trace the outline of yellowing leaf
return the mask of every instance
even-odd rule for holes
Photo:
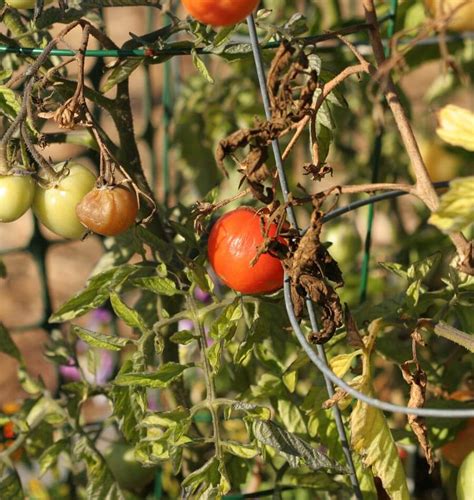
[[[474,222],[474,176],[457,179],[452,181],[449,189],[441,198],[441,203],[439,209],[431,215],[429,222],[437,227],[445,233],[462,230],[466,228]]]
[[[338,355],[332,358],[329,362],[331,368],[334,373],[340,378],[344,377],[349,370],[355,357],[356,357],[362,353],[360,349],[351,353]]]
[[[351,437],[352,447],[361,457],[365,466],[370,467],[374,476],[379,477],[385,490],[392,500],[400,500],[409,499],[409,493],[407,487],[404,469],[398,454],[397,448],[383,412],[358,400],[351,415]],[[362,382],[358,388],[367,395],[373,396],[371,365],[371,355],[375,342],[376,337],[382,326],[382,320],[375,320],[369,327],[369,335],[364,338],[365,347],[363,351],[363,363]]]
[[[447,105],[438,112],[439,126],[436,131],[440,138],[452,145],[461,147],[470,151],[474,151],[474,113],[464,108],[453,105]]]

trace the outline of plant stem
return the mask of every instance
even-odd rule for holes
[[[416,177],[414,193],[423,201],[432,212],[436,211],[439,207],[439,198],[433,186],[419,149],[415,136],[392,79],[388,72],[383,87],[385,98],[392,113],[408,155]],[[367,22],[369,26],[369,32],[375,58],[379,67],[385,63],[384,49],[379,29],[374,0],[363,0],[363,5]],[[474,259],[472,246],[461,233],[451,233],[450,237],[461,257],[461,261],[469,267]]]
[[[223,459],[223,455],[221,447],[221,440],[217,407],[216,402],[216,395],[214,379],[214,375],[206,353],[207,343],[207,338],[205,330],[202,323],[194,297],[191,292],[187,298],[188,305],[192,314],[195,328],[199,336],[198,344],[199,344],[206,387],[206,399],[208,403],[208,407],[212,417],[213,430],[214,436],[216,456],[221,463]]]

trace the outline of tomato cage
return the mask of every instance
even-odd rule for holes
[[[334,396],[336,385],[356,400],[383,411],[423,417],[450,418],[474,418],[474,409],[463,410],[426,408],[412,408],[385,402],[361,392],[336,375],[328,366],[324,346],[310,344],[296,316],[291,297],[289,277],[284,281],[284,299],[289,320],[298,341],[312,363],[324,376],[327,391],[330,398]],[[43,310],[42,319],[39,324],[25,326],[20,329],[36,327],[51,331],[53,327],[47,320],[53,312],[48,284],[46,257],[51,246],[62,243],[48,240],[42,235],[35,220],[34,232],[28,246],[0,251],[0,255],[22,251],[31,252],[38,266],[42,288]],[[364,298],[367,292],[371,243],[371,233],[375,204],[381,201],[406,195],[407,191],[395,190],[354,202],[326,213],[323,218],[325,222],[336,218],[364,206],[369,206],[366,241],[361,276],[361,297]],[[253,56],[266,120],[272,120],[272,110],[267,87],[265,66],[262,56],[262,50],[276,49],[280,42],[266,43],[264,47],[258,37],[254,16],[248,16],[247,21],[249,34],[248,43]],[[163,91],[164,123],[162,168],[162,183],[166,198],[169,191],[170,181],[169,151],[170,147],[169,127],[173,113],[171,62],[167,60],[164,64],[164,78]],[[144,98],[145,110],[145,125],[141,138],[146,145],[150,154],[153,185],[156,185],[157,163],[153,150],[155,132],[151,118],[152,97],[150,73],[146,69]],[[354,495],[359,499],[363,498],[341,412],[337,404],[332,407],[333,415],[349,472]],[[89,49],[84,52],[86,57],[98,58],[96,65],[91,71],[97,82],[104,57],[142,58],[147,56],[146,49]],[[272,148],[283,200],[288,202],[290,191],[278,139],[272,141]],[[379,166],[381,157],[383,130],[374,139],[372,163],[372,182],[376,183],[379,177]],[[11,53],[27,57],[40,57],[45,49],[0,45],[0,54]],[[377,22],[389,24],[387,31],[390,39],[394,34],[398,0],[390,0],[390,13]],[[316,333],[319,329],[317,308],[308,297],[305,304],[311,328]],[[162,55],[166,57],[190,55],[190,49],[184,48],[172,50],[154,50],[153,56]],[[320,42],[338,37],[330,33],[300,39],[304,42],[316,46]],[[287,216],[291,226],[303,234],[292,205],[288,203]],[[354,32],[364,30],[370,33],[371,23],[350,27],[340,29],[339,34],[349,35]],[[54,49],[49,51],[48,56],[75,56],[75,51],[67,49]],[[252,494],[229,495],[224,498],[252,498],[270,493],[266,491]],[[448,187],[448,182],[433,183],[436,188]],[[425,44],[438,43],[438,38],[423,40]],[[151,6],[150,1],[132,4]],[[385,45],[385,56],[389,56],[389,46]],[[206,49],[200,49],[196,53],[206,55]]]

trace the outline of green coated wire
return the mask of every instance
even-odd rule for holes
[[[85,57],[92,57],[101,58],[114,57],[129,58],[133,57],[142,58],[146,57],[151,59],[155,56],[166,56],[191,55],[191,48],[175,48],[153,49],[150,56],[150,48],[141,48],[139,49],[87,49],[84,53]],[[0,44],[0,55],[11,53],[22,56],[40,56],[43,52],[44,48],[9,46]],[[298,40],[304,43],[314,43],[332,38],[330,34],[322,35],[304,37],[300,37]],[[50,56],[75,57],[77,52],[70,49],[54,49],[50,51]],[[280,47],[280,41],[272,41],[262,46],[262,49],[274,49]],[[346,27],[344,34],[356,33],[355,27]],[[211,53],[207,49],[199,48],[195,50],[199,54]],[[389,15],[378,20],[380,24],[390,20],[391,16]]]
[[[368,209],[367,225],[362,266],[361,271],[361,278],[359,290],[359,297],[360,303],[364,302],[367,296],[370,267],[373,222],[374,222],[375,207],[372,203]],[[382,151],[384,130],[380,128],[377,133],[374,143],[372,159],[372,183],[377,183],[379,176]],[[387,24],[387,32],[389,40],[394,35],[398,6],[398,0],[391,0],[390,9],[390,18]],[[385,56],[390,57],[390,47],[387,43],[385,46]]]
[[[170,192],[170,167],[169,163],[170,147],[170,127],[173,111],[172,85],[171,81],[172,77],[172,69],[170,61],[165,61],[163,69],[163,92],[162,96],[163,106],[163,124],[164,128],[162,150],[162,178],[164,198],[165,205],[168,204]]]

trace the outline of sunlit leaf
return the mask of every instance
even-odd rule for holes
[[[93,347],[115,351],[120,351],[124,347],[130,342],[132,342],[131,339],[124,338],[110,335],[103,334],[98,332],[94,332],[83,328],[76,325],[71,326],[71,331],[88,344]]]
[[[165,388],[174,380],[180,376],[189,366],[171,362],[161,365],[154,373],[120,373],[115,380],[113,384],[120,386],[138,386],[150,388]]]
[[[441,197],[441,203],[439,209],[431,215],[429,222],[437,227],[446,233],[463,230],[474,223],[474,176],[452,180],[448,191]]]

